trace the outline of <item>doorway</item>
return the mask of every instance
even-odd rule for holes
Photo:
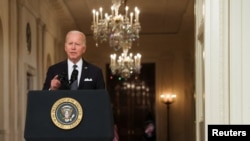
[[[154,118],[155,114],[154,110],[155,104],[155,63],[143,63],[140,74],[132,75],[129,79],[125,79],[117,75],[112,75],[111,71],[109,68],[109,63],[106,67],[107,77],[107,89],[110,95],[113,111],[114,117],[114,121],[118,128],[118,132],[120,141],[144,141],[148,138],[155,138],[155,131],[149,137],[145,132],[146,128],[149,122],[154,124]]]

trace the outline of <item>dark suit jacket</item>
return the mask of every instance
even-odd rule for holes
[[[105,89],[105,84],[102,72],[102,70],[98,67],[83,60],[81,76],[79,85],[78,89]],[[68,65],[67,60],[63,60],[65,61],[60,62],[49,67],[47,73],[45,81],[43,86],[43,90],[49,90],[51,81],[55,76],[55,75],[64,74],[65,76],[66,81],[68,82]],[[59,88],[60,90],[69,89],[68,85],[66,84],[62,84],[60,88]]]

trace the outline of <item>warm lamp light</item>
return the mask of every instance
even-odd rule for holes
[[[170,104],[174,102],[176,97],[176,95],[174,94],[162,94],[161,96],[160,94],[161,101],[165,104]]]
[[[161,100],[163,103],[167,105],[167,141],[170,141],[171,137],[170,139],[170,111],[169,113],[170,109],[170,103],[171,105],[174,101],[175,103],[176,95],[174,94],[164,94],[160,95]]]

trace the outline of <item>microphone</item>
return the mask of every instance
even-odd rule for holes
[[[66,76],[67,78],[67,74],[64,72],[60,74],[58,74],[58,80],[62,83],[63,83],[67,80]]]

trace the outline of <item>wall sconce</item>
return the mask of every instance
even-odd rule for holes
[[[174,94],[162,94],[160,95],[161,101],[165,104],[171,104],[175,101],[176,97],[176,95]]]
[[[169,113],[170,109],[170,103],[171,105],[174,101],[175,103],[176,95],[174,94],[161,94],[160,97],[161,101],[165,104],[167,105],[167,141],[170,141],[170,111]]]

